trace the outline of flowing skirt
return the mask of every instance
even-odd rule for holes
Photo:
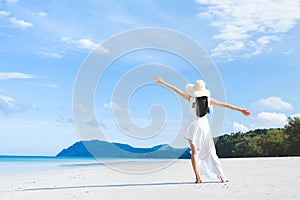
[[[212,180],[220,180],[219,176],[224,176],[223,170],[219,159],[216,153],[215,145],[211,134],[210,127],[207,116],[199,118],[200,117],[193,117],[190,121],[184,134],[184,137],[189,140],[195,145],[197,149],[198,161],[199,165],[198,167],[201,178]]]

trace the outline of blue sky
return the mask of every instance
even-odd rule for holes
[[[122,32],[143,27],[157,27],[171,29],[184,34],[191,38],[206,50],[219,70],[226,92],[226,102],[242,107],[247,107],[252,111],[252,115],[246,118],[239,113],[227,110],[222,132],[216,135],[240,131],[244,132],[258,128],[283,127],[286,123],[287,117],[300,115],[299,81],[300,69],[299,52],[300,34],[300,2],[283,0],[243,1],[230,0],[225,2],[217,0],[175,1],[91,1],[34,1],[0,0],[0,155],[53,155],[81,138],[74,125],[72,105],[73,88],[80,67],[90,53],[97,45],[111,37]],[[150,84],[136,91],[126,108],[111,101],[112,86],[127,72],[137,66],[149,63],[160,63],[171,67],[191,82],[201,78],[180,58],[162,51],[142,50],[122,57],[112,64],[99,84],[95,96],[95,109],[98,122],[86,120],[91,127],[100,126],[105,132],[107,139],[131,144],[137,146],[149,146],[173,140],[179,127],[180,113],[177,108],[178,102],[174,94],[159,86]],[[155,104],[164,105],[168,122],[160,134],[148,140],[137,140],[123,134],[113,122],[111,111],[123,112],[128,110],[135,124],[141,127],[149,125],[149,108]],[[177,85],[170,77],[167,81],[183,89],[185,85]],[[144,80],[148,83],[152,80]]]

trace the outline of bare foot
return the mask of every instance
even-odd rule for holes
[[[200,177],[196,177],[196,179],[195,183],[199,184],[203,182],[202,181]]]
[[[225,177],[221,176],[220,177],[220,178],[223,184],[224,183],[229,182],[231,180]]]

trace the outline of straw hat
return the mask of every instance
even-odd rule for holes
[[[185,89],[186,89],[187,94],[193,97],[198,97],[205,96],[209,97],[210,96],[210,92],[207,88],[206,90],[206,85],[204,81],[202,80],[198,80],[194,83],[196,84],[190,84],[190,83],[186,85]]]

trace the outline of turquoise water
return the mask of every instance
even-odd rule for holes
[[[102,165],[102,163],[92,158],[60,158],[52,157],[20,156],[0,156],[0,176],[16,174],[16,173],[31,172],[47,170],[65,169],[83,166]]]
[[[174,159],[138,159],[102,158],[97,160],[93,158],[89,158],[67,157],[62,158],[52,157],[46,157],[24,156],[0,156],[0,178],[6,176],[16,175],[20,175],[27,172],[37,172],[53,170],[57,170],[83,167],[96,166],[102,167],[103,165],[111,167],[110,168],[133,173],[147,172],[163,168],[163,167],[167,166],[175,161]],[[139,171],[133,170],[128,164],[140,166],[142,164],[150,167],[143,168]],[[155,164],[156,168],[152,168]]]

